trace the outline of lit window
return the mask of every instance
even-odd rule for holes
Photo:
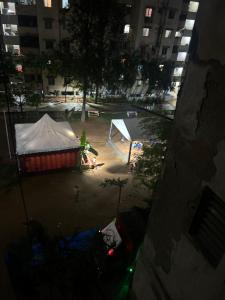
[[[163,71],[164,67],[164,64],[160,64],[159,67],[160,71]]]
[[[181,41],[181,45],[184,46],[191,44],[190,43],[191,37],[187,37],[185,36],[183,37],[182,37]]]
[[[176,31],[175,36],[176,37],[181,37],[182,35],[180,31]]]
[[[152,8],[149,8],[149,7],[145,9],[145,17],[150,17],[148,18],[152,17],[152,12],[153,12]]]
[[[143,36],[145,37],[149,36],[149,28],[143,28]]]
[[[15,7],[15,3],[9,2],[0,2],[0,13],[4,15],[15,15],[16,13]]]
[[[187,19],[185,23],[185,29],[189,30],[193,30],[194,25],[195,21],[196,20],[189,20]]]
[[[50,0],[44,0],[44,6],[47,7],[52,7],[52,1]]]
[[[177,77],[181,76],[183,71],[183,67],[176,67],[174,70],[174,74],[173,75]]]
[[[23,72],[23,68],[21,64],[17,64],[16,66],[16,70],[18,73],[22,73]]]
[[[36,4],[36,0],[19,0],[19,4],[26,5],[35,5]]]
[[[5,46],[6,52],[9,52],[13,54],[14,55],[20,55],[20,46],[18,45],[12,45],[6,44]]]
[[[199,3],[200,2],[190,1],[188,10],[190,11],[188,12],[197,12],[198,11]]]
[[[171,36],[172,30],[165,30],[165,38],[169,38]]]
[[[68,8],[69,6],[69,1],[67,0],[62,0],[62,8]]]
[[[179,52],[177,57],[177,61],[185,61],[187,56],[187,52]]]
[[[4,35],[9,36],[16,36],[18,32],[18,26],[13,24],[2,24],[3,30]]]
[[[128,34],[130,31],[130,24],[126,24],[124,27],[124,33]]]

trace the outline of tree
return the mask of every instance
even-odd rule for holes
[[[15,82],[12,84],[11,85],[11,91],[15,100],[16,104],[18,104],[20,108],[20,111],[22,114],[23,110],[23,105],[25,102],[25,96],[27,92],[24,82],[20,81],[21,82]]]
[[[116,215],[118,218],[120,206],[121,200],[122,190],[127,183],[128,183],[128,179],[127,178],[122,180],[122,179],[119,178],[115,179],[110,179],[106,178],[100,185],[100,186],[105,187],[110,186],[114,186],[118,187],[119,191],[118,195],[118,199],[116,211]]]
[[[167,148],[167,142],[170,131],[171,130],[172,120],[171,120],[165,116],[161,115],[162,116],[153,116],[149,118],[143,120],[142,125],[146,132],[151,133],[151,137],[150,142],[143,145],[143,154],[138,158],[136,171],[136,175],[139,180],[143,184],[152,192],[153,192],[157,184],[161,174],[162,170],[163,162],[166,154]]]
[[[41,88],[42,92],[41,93],[44,100],[44,90],[43,77],[44,73],[48,74],[47,69],[48,71],[48,64],[50,59],[49,55],[45,53],[36,54],[28,53],[23,59],[23,63],[25,74],[27,70],[34,75],[34,78],[25,84],[31,85],[30,84],[34,85],[32,86],[34,87],[32,88],[37,90],[39,83],[39,78],[41,78]]]
[[[11,86],[10,82],[12,82],[18,79],[19,75],[16,71],[16,64],[13,55],[9,52],[5,52],[5,51],[2,47],[1,42],[0,45],[0,88],[2,83],[3,85],[2,89],[6,91],[1,95],[0,99],[1,103],[3,106],[7,103],[9,106],[14,103],[14,99],[12,95]]]
[[[122,53],[111,61],[109,63],[107,67],[107,70],[104,75],[106,87],[114,92],[117,90],[122,91],[122,93],[128,88],[132,86],[135,82],[137,75],[137,67],[139,62],[139,58],[136,52],[130,53],[131,52],[127,51],[123,53]]]
[[[38,93],[37,92],[29,91],[29,93],[25,96],[26,100],[26,103],[29,105],[33,106],[37,109],[41,102],[41,95]]]
[[[76,66],[74,70],[74,77],[79,81],[83,94],[83,100],[81,121],[85,121],[85,113],[87,90],[92,88],[93,84],[96,86],[96,96],[97,98],[99,88],[104,81],[103,74],[112,58],[119,50],[119,36],[122,32],[123,20],[123,12],[119,4],[114,0],[101,0],[97,1],[93,0],[87,0],[85,1],[72,1],[71,4],[70,10],[67,17],[67,25],[71,38],[71,53]]]
[[[148,79],[148,86],[149,84],[148,92],[150,93],[154,91],[155,91],[158,96],[159,96],[161,92],[164,92],[164,95],[167,91],[172,89],[172,72],[174,68],[174,65],[172,61],[161,62],[155,59],[148,62],[144,61],[142,62],[143,68],[142,74],[144,79]]]

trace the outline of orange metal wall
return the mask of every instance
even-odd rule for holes
[[[80,156],[79,154],[79,150],[71,151],[70,149],[70,151],[42,153],[29,155],[19,156],[20,167],[21,171],[25,173],[32,172],[38,172],[50,170],[66,168],[70,168],[74,167],[78,165]]]

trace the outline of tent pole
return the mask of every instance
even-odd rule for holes
[[[108,140],[111,141],[111,137],[112,127],[112,120],[111,123],[109,134]]]
[[[131,163],[130,162],[131,154],[132,150],[132,146],[133,142],[131,140],[130,145],[128,159],[128,163],[127,164]]]

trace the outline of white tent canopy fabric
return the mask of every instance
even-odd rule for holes
[[[45,114],[38,122],[30,124],[15,124],[16,138],[16,146],[17,154],[19,155],[35,153],[48,152],[70,149],[75,149],[80,147],[80,142],[74,133],[69,123],[67,122],[57,122],[50,118],[48,114]]]
[[[112,119],[111,123],[112,121],[112,123],[121,133],[128,141],[131,141],[131,137],[128,131],[123,119]]]
[[[113,125],[116,127],[119,132],[123,135],[125,139],[131,142],[134,141],[148,141],[149,139],[149,135],[150,134],[146,133],[143,122],[144,122],[145,118],[131,118],[129,119],[112,119],[111,122],[111,126],[109,135],[109,139],[111,139],[111,133]]]

